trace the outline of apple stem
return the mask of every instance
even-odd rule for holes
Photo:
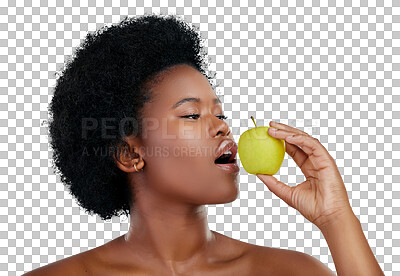
[[[251,116],[251,118],[255,126],[256,128],[257,126],[253,116]]]

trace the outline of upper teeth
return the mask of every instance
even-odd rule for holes
[[[233,153],[229,150],[223,153],[224,154],[231,154]]]

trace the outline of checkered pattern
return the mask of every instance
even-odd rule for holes
[[[16,275],[101,245],[125,233],[129,222],[125,216],[108,221],[86,214],[77,204],[51,169],[51,153],[49,149],[46,125],[47,109],[58,72],[88,31],[93,31],[106,24],[116,23],[126,15],[139,15],[149,12],[178,15],[200,27],[201,35],[207,39],[208,54],[212,62],[210,70],[217,72],[218,92],[223,95],[224,109],[236,141],[247,128],[252,127],[251,114],[257,119],[257,125],[268,125],[269,120],[277,120],[306,131],[319,139],[335,159],[344,180],[354,212],[362,223],[362,227],[374,254],[386,275],[400,275],[400,142],[400,1],[270,1],[202,1],[174,1],[148,1],[107,1],[36,1],[0,1],[0,163],[0,274]],[[299,213],[274,195],[255,175],[250,175],[241,168],[239,199],[229,204],[208,206],[210,228],[233,238],[255,244],[301,251],[316,257],[335,271],[334,263],[327,245],[320,231]],[[291,158],[286,155],[284,162],[276,177],[289,185],[302,182],[304,176]]]

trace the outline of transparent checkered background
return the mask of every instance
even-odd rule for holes
[[[87,33],[103,26],[118,22],[125,15],[133,16],[151,12],[166,14],[176,14],[200,28],[202,36],[207,39],[208,53],[212,62],[209,70],[216,72],[217,89],[223,100],[228,120],[237,142],[241,133],[253,126],[250,116],[256,116],[258,125],[267,126],[270,120],[280,121],[299,128],[319,139],[335,159],[344,180],[353,209],[360,221],[371,248],[386,275],[400,275],[400,142],[400,1],[271,1],[206,1],[145,1],[129,1],[125,0],[117,1],[14,1],[0,1],[0,188],[0,274],[16,275],[99,246],[125,233],[129,228],[126,216],[103,222],[98,216],[89,216],[80,208],[51,169],[46,123],[48,116],[47,109],[58,72]],[[271,193],[255,175],[250,175],[240,168],[240,198],[229,204],[208,206],[210,228],[233,238],[254,244],[300,251],[316,257],[335,271],[333,260],[323,236],[318,229],[295,210]],[[292,159],[287,155],[276,177],[290,185],[302,182],[305,178]]]

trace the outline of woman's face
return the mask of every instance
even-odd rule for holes
[[[234,201],[238,195],[238,172],[234,173],[223,169],[214,163],[219,145],[224,140],[229,139],[233,140],[233,136],[228,125],[222,117],[223,113],[222,105],[205,76],[191,66],[184,64],[180,64],[167,73],[162,80],[153,87],[153,99],[145,105],[143,112],[143,131],[140,152],[145,164],[142,172],[145,176],[147,188],[168,199],[198,205],[225,203]],[[186,98],[194,98],[199,100],[187,100],[176,104]],[[192,114],[199,114],[191,117],[181,117]]]

